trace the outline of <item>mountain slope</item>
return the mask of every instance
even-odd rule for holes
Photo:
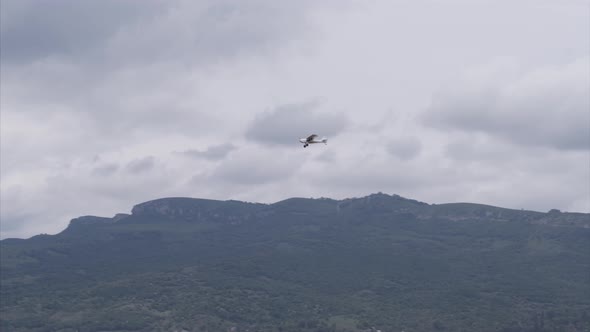
[[[72,220],[67,229],[56,235],[40,235],[27,240],[9,239],[1,241],[1,330],[28,331],[144,331],[155,330],[220,331],[231,329],[257,331],[356,331],[374,327],[386,331],[577,331],[590,328],[590,215],[552,211],[548,213],[514,210],[469,203],[432,205],[396,196],[375,194],[365,197],[342,200],[294,198],[272,204],[263,204],[183,198],[165,198],[136,205],[130,215],[121,214],[111,218],[86,216]]]

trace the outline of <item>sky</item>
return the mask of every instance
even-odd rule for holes
[[[271,203],[292,197],[345,199],[381,192],[432,203],[471,202],[516,209],[590,212],[590,2],[586,0],[445,0],[313,0],[291,1],[253,0],[140,1],[2,0],[0,23],[0,237],[28,237],[42,233],[55,234],[64,229],[72,218],[84,215],[110,216],[129,212],[135,204],[158,198],[175,196]],[[328,143],[303,148],[298,139],[313,133],[328,137]]]

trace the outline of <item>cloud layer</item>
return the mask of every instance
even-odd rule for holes
[[[294,196],[346,198],[382,191],[434,203],[465,201],[546,211],[552,208],[590,212],[590,58],[590,15],[585,1],[546,2],[432,1],[306,1],[280,2],[268,0],[130,1],[83,2],[66,0],[47,2],[3,0],[0,4],[0,149],[0,237],[22,237],[61,231],[73,217],[90,214],[106,216],[129,211],[133,204],[170,195],[271,202]],[[330,138],[329,143],[303,149],[296,139],[313,133]]]
[[[557,149],[574,150],[590,150],[590,100],[589,96],[590,86],[590,57],[584,57],[566,65],[541,68],[519,75],[509,71],[503,75],[504,68],[498,68],[485,74],[467,78],[462,85],[454,87],[455,91],[446,91],[441,93],[434,99],[424,118],[425,123],[434,127],[446,130],[459,130],[469,132],[481,132],[519,144],[538,146],[545,146]]]

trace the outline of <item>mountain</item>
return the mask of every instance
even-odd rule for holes
[[[40,235],[27,239],[7,239],[0,241],[0,326],[3,331],[404,331],[590,331],[590,214],[515,210],[478,204],[462,203],[436,205],[380,193],[365,197],[340,200],[293,198],[271,204],[186,198],[164,198],[136,205],[130,214],[118,214],[112,218],[85,216],[73,219],[65,230],[56,235]]]

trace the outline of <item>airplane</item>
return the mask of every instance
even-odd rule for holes
[[[309,144],[322,143],[327,144],[328,139],[326,137],[322,137],[321,140],[318,135],[314,134],[313,134],[305,138],[300,138],[299,141],[304,144],[303,147],[306,148]]]

